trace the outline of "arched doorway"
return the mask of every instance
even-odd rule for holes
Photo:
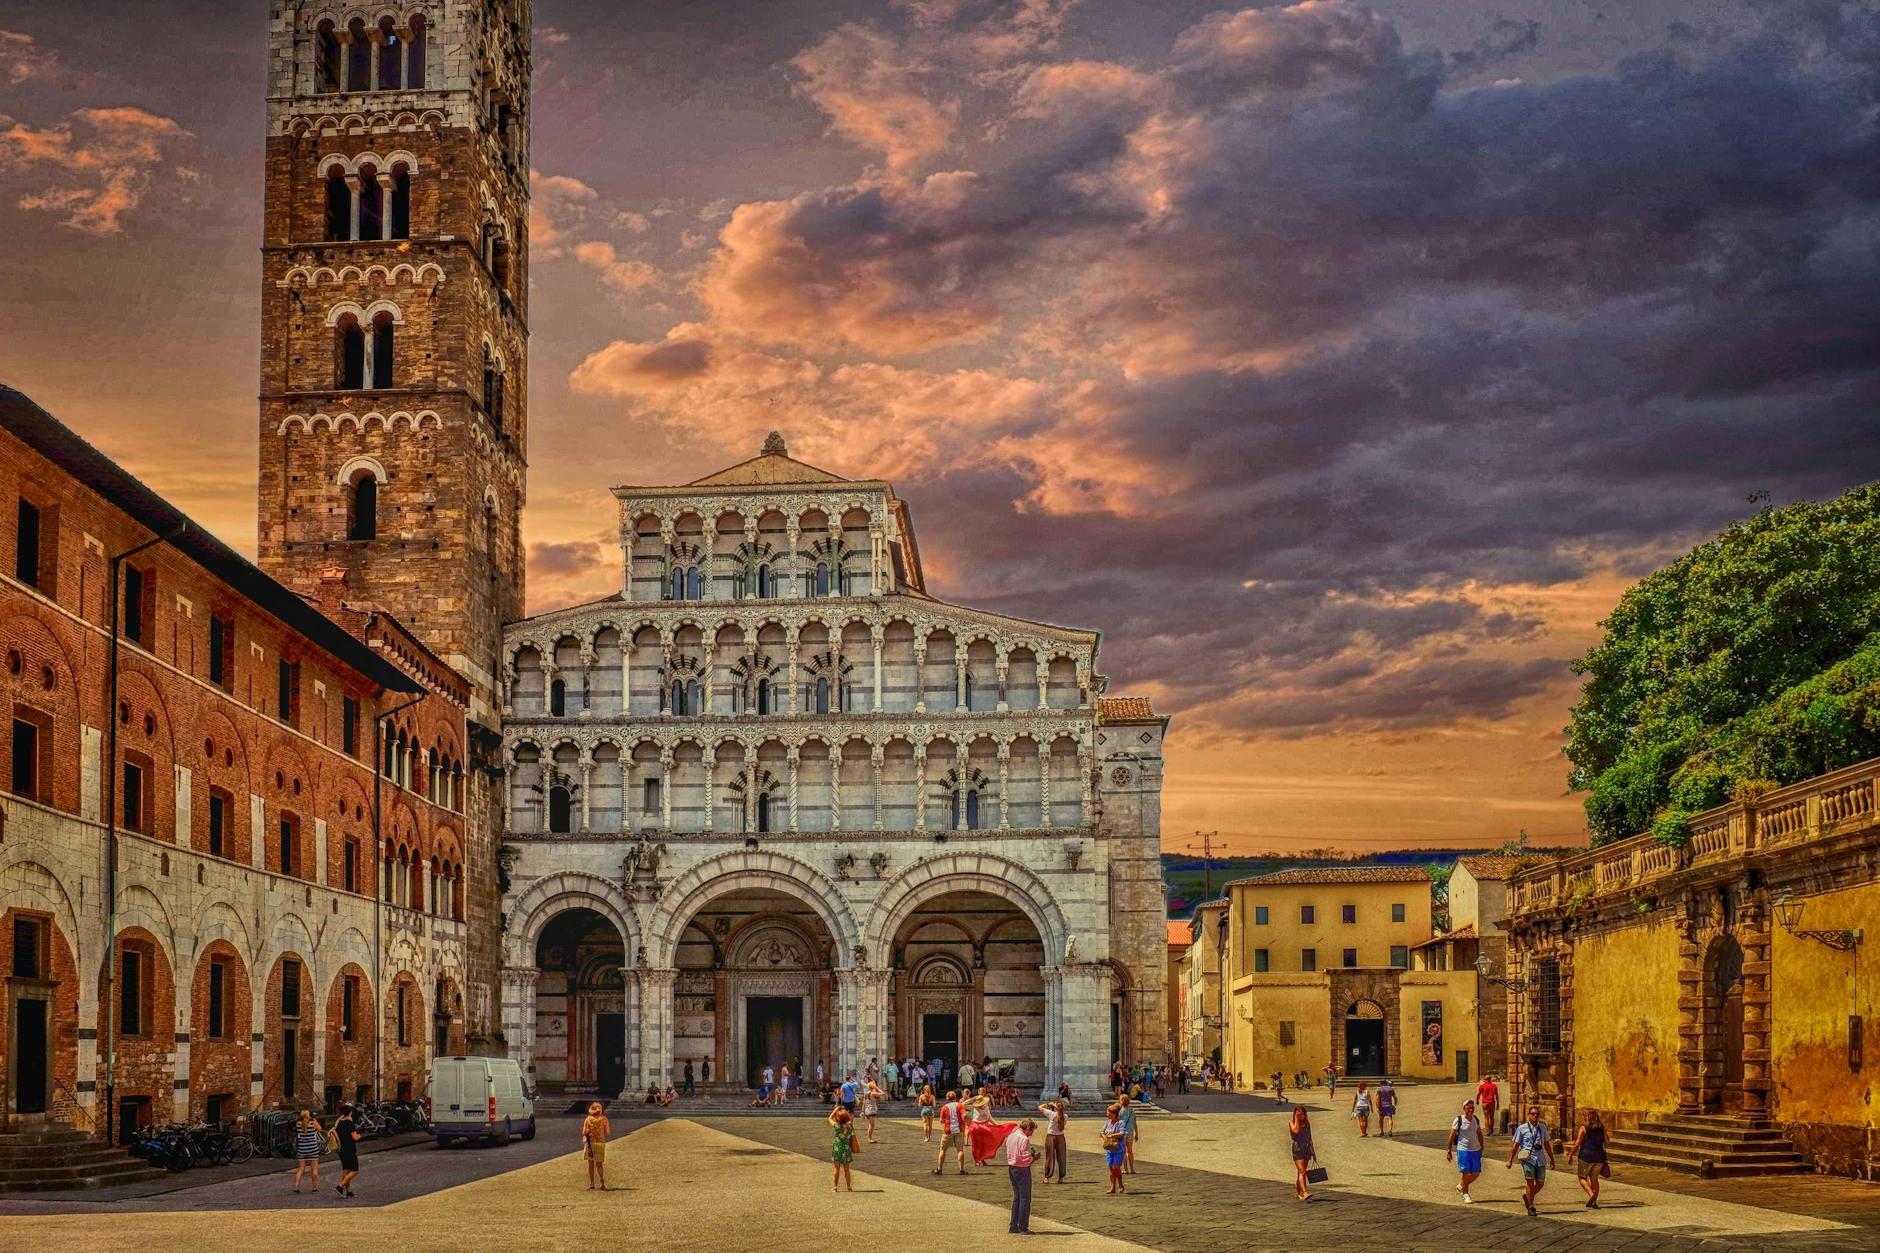
[[[768,1066],[778,1077],[784,1064],[812,1077],[819,1061],[831,1075],[838,1067],[833,966],[835,942],[823,920],[809,903],[783,890],[747,886],[708,900],[685,925],[675,951],[672,1064],[677,1073],[690,1061],[698,1078],[716,1085],[752,1086]]]
[[[1701,1099],[1706,1108],[1738,1113],[1743,1107],[1744,1056],[1744,952],[1734,935],[1717,936],[1706,953],[1704,973],[1704,1007],[1703,1038],[1706,1077],[1701,1089]]]
[[[594,910],[579,906],[559,913],[544,926],[536,943],[536,963],[534,1068],[537,1081],[544,1089],[596,1092],[614,1098],[626,1088],[628,1072],[628,1023],[623,969],[627,960],[625,946],[613,922]]]
[[[1351,1004],[1346,1012],[1344,1070],[1347,1075],[1354,1077],[1381,1076],[1386,1073],[1387,1061],[1386,1021],[1383,1009],[1373,1000],[1361,999]]]
[[[960,1060],[1014,1062],[1019,1083],[1029,1086],[1043,1082],[1045,1069],[1045,992],[1041,970],[1045,952],[1036,926],[1014,903],[989,893],[964,889],[938,894],[913,909],[894,937],[895,992],[892,1053],[897,1057],[938,1058],[950,1077]]]

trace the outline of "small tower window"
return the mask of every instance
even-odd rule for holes
[[[820,714],[830,713],[829,704],[830,685],[827,677],[819,677],[814,685],[813,702],[814,712]]]
[[[756,829],[760,832],[767,832],[771,830],[770,819],[771,797],[767,794],[760,794],[756,799]]]
[[[760,678],[756,687],[757,707],[756,712],[761,715],[766,715],[772,713],[771,685],[768,678]]]
[[[814,579],[814,596],[829,596],[830,583],[829,578],[829,565],[825,562],[819,562],[815,568]]]
[[[394,326],[390,314],[381,313],[375,320],[373,327],[371,364],[371,387],[376,388],[389,388],[393,386],[393,369]]]
[[[379,89],[397,90],[402,86],[402,65],[405,53],[403,42],[397,35],[392,18],[388,16],[380,19],[377,52],[378,67],[377,84]]]
[[[364,388],[366,384],[366,335],[356,320],[349,315],[339,324],[338,363],[338,385],[340,389],[355,390]]]
[[[410,23],[410,34],[406,51],[406,85],[408,89],[417,89],[425,87],[426,23],[422,15],[414,15]]]
[[[327,175],[325,185],[325,238],[329,241],[342,241],[351,239],[353,234],[353,198],[344,173],[336,168]]]
[[[549,698],[549,712],[551,716],[561,717],[566,715],[566,684],[564,680],[557,678],[550,683]]]
[[[341,46],[331,21],[325,21],[318,26],[315,43],[315,90],[320,93],[339,92],[342,58]]]
[[[410,215],[411,173],[402,166],[395,171],[392,180],[390,215],[390,228],[387,238],[406,239],[410,237]]]
[[[378,525],[378,480],[371,470],[363,468],[355,472],[348,490],[348,513],[347,540],[368,541],[377,539]]]
[[[385,238],[385,198],[384,189],[375,170],[368,167],[361,170],[359,177],[359,221],[358,238],[369,240]]]
[[[354,18],[348,28],[350,39],[346,50],[347,57],[346,90],[350,92],[371,90],[371,83],[373,44],[369,37],[362,19]]]
[[[685,707],[685,685],[681,682],[676,680],[670,685],[669,702],[669,711],[675,715],[683,715],[688,712]]]

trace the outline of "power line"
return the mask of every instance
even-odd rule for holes
[[[1183,851],[1199,851],[1203,854],[1204,870],[1204,901],[1213,900],[1212,879],[1213,844],[1219,837],[1219,831],[1215,830],[1206,832],[1198,831],[1194,833],[1200,840],[1199,844],[1191,842],[1183,847]]]

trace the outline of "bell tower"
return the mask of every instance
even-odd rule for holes
[[[389,15],[365,19],[328,6],[271,0],[260,374],[259,556],[263,568],[288,585],[311,591],[330,567],[346,569],[349,599],[386,607],[472,683],[471,719],[494,728],[502,624],[521,617],[524,573],[519,531],[528,433],[526,353],[530,0],[405,0]]]

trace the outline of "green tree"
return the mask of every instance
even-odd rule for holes
[[[1649,830],[1668,843],[1686,839],[1690,815],[1738,796],[1809,777],[1880,753],[1880,484],[1868,484],[1831,501],[1763,509],[1628,590],[1604,623],[1605,638],[1574,665],[1585,683],[1567,729],[1571,787],[1587,792],[1585,809],[1595,845]]]

